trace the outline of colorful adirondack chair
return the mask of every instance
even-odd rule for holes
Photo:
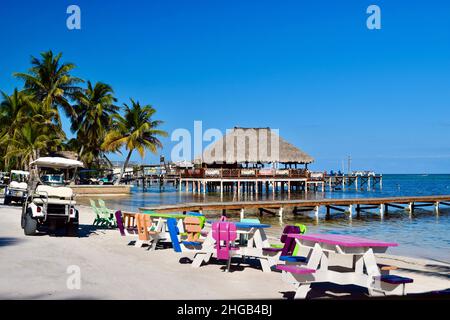
[[[287,236],[289,234],[300,234],[300,228],[297,226],[287,225],[284,229],[282,234],[280,238],[280,242],[284,244],[282,248],[274,247],[264,248],[263,252],[278,259],[278,260],[290,263],[306,262],[306,258],[301,256],[294,255],[294,251],[296,248],[296,243],[295,239]]]
[[[99,210],[96,206],[94,200],[90,199],[91,208],[96,215],[96,216],[92,224],[95,225],[96,225],[100,224],[101,216],[100,218]]]
[[[184,220],[184,226],[187,237],[186,241],[191,242],[199,242],[203,241],[200,238],[201,233],[203,226],[200,217],[190,216],[191,217],[186,217]]]
[[[111,226],[111,223],[110,214],[107,214],[105,215],[103,210],[102,209],[97,207],[94,200],[90,199],[90,201],[91,207],[95,214],[96,214],[96,218],[94,220],[93,225],[96,226],[107,226],[107,227]]]
[[[206,218],[203,214],[196,212],[189,212],[184,216],[189,217],[198,217],[200,224],[202,230],[206,222]],[[179,235],[184,238],[188,237],[188,234],[185,227],[184,222],[185,219],[183,219],[183,226],[184,232],[181,232]],[[198,236],[202,235],[206,236],[206,234],[202,234],[201,230]]]
[[[300,232],[301,234],[305,234],[307,231],[307,227],[305,225],[298,223],[294,224],[294,225],[299,227],[300,228]],[[295,247],[295,248],[292,255],[295,256],[299,255],[298,254],[298,252],[300,248],[301,247],[297,244]]]
[[[178,237],[179,233],[179,229],[177,225],[177,220],[174,218],[168,218],[167,221],[167,229],[168,229],[173,248],[175,252],[182,252],[179,239]]]
[[[138,235],[138,230],[135,223],[135,218],[134,214],[130,214],[124,213],[123,216],[121,210],[117,210],[115,213],[116,223],[117,221],[117,226],[121,235],[123,236],[132,235]]]
[[[116,227],[116,223],[114,215],[115,211],[106,207],[104,200],[100,199],[98,199],[99,209],[103,215],[103,217],[107,219],[107,222],[108,226],[112,227]]]
[[[235,224],[230,222],[224,221],[214,222],[212,225],[212,234],[213,238],[216,242],[215,247],[216,245],[217,260],[227,260],[227,266],[226,271],[230,270],[231,259],[234,254],[238,248],[234,244],[237,237],[237,229]]]
[[[175,252],[194,251],[202,249],[203,245],[203,239],[200,239],[200,235],[208,235],[201,233],[206,219],[203,215],[198,215],[194,216],[188,216],[183,219],[183,225],[185,232],[181,233],[180,232],[176,218],[167,218],[167,227],[172,245]]]
[[[123,223],[122,214],[120,210],[119,210],[115,212],[116,222],[117,220],[117,226],[121,235],[122,236],[126,236],[124,224]]]
[[[136,214],[135,217],[137,225],[138,239],[136,242],[135,246],[142,246],[142,244],[146,243],[150,244],[151,248],[149,249],[154,250],[156,246],[160,239],[158,231],[154,230],[153,222],[150,216],[145,214]]]

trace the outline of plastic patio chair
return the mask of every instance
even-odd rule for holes
[[[154,228],[154,224],[150,216],[146,214],[135,214],[137,227],[138,239],[135,244],[136,247],[141,247],[145,243],[150,244],[150,250],[155,250],[158,243],[161,239],[160,236],[160,232]]]
[[[101,209],[97,207],[94,200],[90,199],[90,201],[91,207],[95,214],[96,214],[96,218],[94,220],[93,225],[96,226],[104,226],[109,224],[107,217],[105,217]]]
[[[101,212],[104,219],[106,219],[107,223],[106,224],[110,227],[116,227],[117,225],[114,214],[115,212],[114,210],[107,208],[105,203],[104,200],[100,199],[98,199],[99,209]]]
[[[264,248],[263,251],[270,256],[277,257],[277,260],[283,261],[287,263],[292,263],[307,262],[305,257],[298,256],[294,253],[297,246],[295,239],[287,236],[289,234],[300,234],[300,227],[297,226],[287,225],[284,229],[279,241],[283,244],[282,247],[274,247],[272,246],[268,248]]]
[[[298,223],[294,224],[294,225],[300,228],[300,234],[305,234],[307,231],[307,227],[305,225]],[[300,247],[297,243],[296,245],[292,255],[295,256],[299,255],[298,254],[298,250],[299,252]]]
[[[231,222],[221,221],[219,222],[214,222],[212,226],[212,237],[216,240],[216,244],[217,260],[227,260],[227,265],[226,269],[227,273],[230,270],[231,260],[232,257],[236,252],[238,248],[233,245],[237,237],[237,229],[235,224]]]

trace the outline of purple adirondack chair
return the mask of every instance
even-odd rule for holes
[[[115,213],[116,220],[117,224],[117,226],[121,235],[122,236],[126,236],[128,232],[128,234],[137,234],[137,229],[135,228],[129,228],[125,229],[124,221],[123,219],[121,210],[117,210]]]
[[[223,221],[218,222],[214,222],[212,225],[212,237],[216,240],[217,260],[228,260],[227,269],[228,272],[230,268],[231,258],[233,254],[232,250],[236,250],[238,248],[233,245],[237,237],[237,231],[236,226],[234,223]]]
[[[125,230],[122,217],[122,214],[120,210],[117,210],[115,213],[116,220],[117,224],[117,226],[121,235],[121,236],[125,236]]]
[[[295,239],[287,236],[289,234],[300,234],[300,228],[297,226],[287,225],[284,229],[282,234],[280,238],[280,242],[284,244],[283,248],[274,248],[272,247],[268,248],[264,248],[263,251],[269,254],[275,255],[281,252],[279,260],[289,262],[305,262],[307,258],[298,256],[298,257],[292,256],[296,246],[296,242]]]

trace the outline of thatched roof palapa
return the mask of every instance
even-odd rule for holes
[[[290,163],[307,164],[311,163],[315,160],[309,155],[285,140],[278,135],[278,130],[273,130],[269,128],[247,128],[235,127],[234,129],[228,130],[226,134],[212,145],[205,149],[200,160],[205,164],[236,163]]]

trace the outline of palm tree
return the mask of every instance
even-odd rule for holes
[[[54,147],[61,143],[61,139],[52,134],[47,134],[43,132],[42,127],[39,123],[27,122],[19,129],[17,131],[14,136],[10,141],[10,147],[6,153],[5,158],[10,159],[14,157],[20,159],[19,163],[23,168],[28,168],[29,163],[37,159],[40,155],[40,150]]]
[[[90,165],[94,161],[102,157],[102,151],[100,146],[104,139],[107,131],[111,128],[112,122],[112,115],[119,111],[119,107],[113,104],[118,100],[114,96],[112,87],[104,83],[98,82],[93,86],[89,80],[86,89],[78,93],[75,98],[76,103],[73,107],[76,114],[72,123],[71,130],[77,133],[77,139],[79,143],[79,148],[77,151],[80,157],[86,164]]]
[[[69,100],[75,98],[80,89],[77,85],[84,80],[70,75],[70,73],[76,66],[71,63],[61,63],[62,52],[55,56],[51,50],[46,52],[41,53],[41,58],[32,57],[31,60],[32,67],[29,69],[29,73],[14,73],[16,77],[25,81],[24,87],[27,92],[32,94],[36,100],[40,102],[49,109],[53,109],[57,111],[54,116],[55,123],[61,124],[61,118],[58,111],[58,107],[62,109],[69,118],[73,118],[75,114]]]
[[[11,135],[15,128],[17,124],[17,120],[27,107],[31,98],[22,91],[18,91],[16,87],[11,97],[2,91],[1,94],[3,100],[0,104],[0,136],[7,135],[5,134]]]
[[[2,91],[3,100],[0,104],[0,134],[0,146],[2,146],[5,163],[5,167],[10,167],[10,163],[22,164],[29,160],[28,156],[21,152],[17,152],[17,146],[28,142],[20,139],[31,139],[30,135],[37,136],[49,137],[60,140],[64,139],[65,135],[61,127],[51,120],[57,111],[47,108],[41,103],[36,101],[32,95],[28,94],[24,91],[18,91],[16,88],[10,97]],[[46,146],[51,146],[54,151],[56,145],[49,143],[40,143],[35,145],[41,147],[36,150],[37,155],[44,151],[49,151]],[[30,130],[27,132],[22,130]]]
[[[107,133],[102,147],[105,151],[116,152],[123,146],[129,151],[116,184],[119,184],[130,159],[132,152],[137,149],[142,159],[145,155],[146,148],[156,155],[157,148],[162,148],[162,144],[157,136],[167,137],[167,132],[157,129],[163,122],[159,120],[153,120],[152,118],[156,111],[153,107],[149,105],[142,106],[131,98],[131,107],[124,103],[125,112],[124,117],[117,113],[113,117],[114,121],[112,130]]]
[[[3,99],[0,105],[0,144],[3,150],[2,155],[6,154],[11,147],[10,142],[14,137],[17,130],[23,125],[22,121],[24,113],[27,113],[31,103],[32,97],[29,96],[22,91],[18,91],[16,88],[11,96],[1,91],[1,95]],[[4,167],[7,168],[10,166],[11,158],[5,159]]]

